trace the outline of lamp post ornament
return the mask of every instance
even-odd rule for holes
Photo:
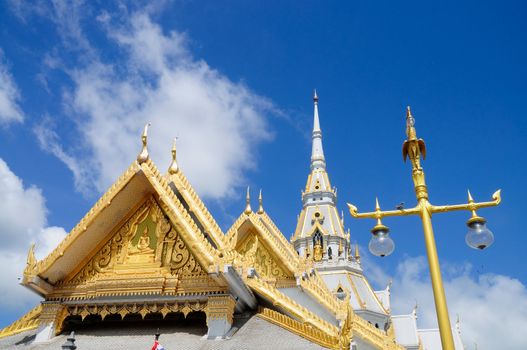
[[[417,202],[415,207],[406,209],[401,206],[396,210],[382,211],[376,198],[375,212],[359,213],[357,207],[348,203],[349,210],[352,217],[357,218],[369,218],[376,219],[376,224],[372,230],[372,237],[368,247],[372,254],[383,257],[392,253],[394,249],[394,242],[389,236],[389,228],[382,224],[382,217],[416,215],[420,216],[422,223],[433,291],[436,310],[442,346],[443,350],[454,350],[454,346],[451,328],[436,247],[431,218],[433,214],[461,210],[468,210],[472,214],[467,223],[469,229],[465,240],[470,247],[481,250],[486,248],[492,244],[494,239],[492,233],[486,226],[486,219],[477,215],[476,210],[497,205],[501,202],[500,189],[492,195],[492,201],[476,203],[468,191],[468,203],[464,204],[435,206],[429,202],[424,170],[421,165],[421,159],[426,159],[426,147],[423,139],[418,139],[414,125],[415,121],[409,106],[407,107],[406,124],[406,132],[407,138],[404,142],[402,151],[404,162],[408,157],[412,166],[412,176]]]

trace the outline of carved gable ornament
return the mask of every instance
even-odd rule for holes
[[[53,293],[56,297],[71,298],[117,295],[138,294],[161,294],[178,295],[190,292],[198,293],[218,290],[219,286],[206,274],[171,223],[167,218],[154,198],[150,197],[139,206],[124,223],[117,227],[109,236],[108,240],[102,244],[85,264],[81,265],[62,281],[57,284]]]
[[[258,236],[251,232],[243,241],[238,244],[237,251],[243,256],[247,265],[254,267],[259,274],[266,280],[269,282],[274,282],[287,280],[293,278],[293,276],[287,273],[285,269],[278,263],[278,259],[272,254],[270,250],[265,247],[263,243],[258,240]]]

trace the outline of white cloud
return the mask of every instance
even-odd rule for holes
[[[16,85],[10,73],[9,72],[7,64],[4,59],[4,55],[2,49],[0,49],[0,124],[7,124],[13,122],[21,122],[25,118],[19,106],[20,94]]]
[[[182,169],[202,196],[218,199],[232,194],[235,187],[243,186],[244,172],[255,167],[255,147],[262,141],[271,138],[264,114],[274,109],[269,101],[253,93],[241,83],[233,82],[203,61],[193,58],[187,47],[185,36],[175,31],[166,34],[144,12],[126,16],[124,22],[113,23],[110,15],[106,13],[97,17],[100,25],[106,28],[109,38],[117,47],[121,54],[118,62],[107,63],[95,58],[89,63],[67,71],[74,83],[74,90],[64,98],[64,104],[76,123],[79,134],[79,143],[67,150],[60,145],[56,134],[47,125],[36,129],[41,144],[65,163],[73,172],[77,189],[85,193],[105,190],[135,158],[140,149],[140,134],[145,123],[150,121],[149,148],[152,158],[162,170],[169,165],[171,140],[178,136],[178,160]]]
[[[26,309],[34,304],[39,298],[33,293],[18,284],[26,263],[26,253],[31,243],[36,243],[36,255],[38,259],[45,257],[66,235],[65,229],[58,227],[47,227],[45,201],[40,190],[33,186],[25,187],[20,179],[12,172],[4,161],[0,158],[0,193],[2,193],[2,201],[0,201],[0,239],[2,243],[0,247],[0,266],[2,266],[2,277],[0,281],[0,310],[15,310]]]
[[[461,322],[461,336],[467,349],[472,349],[475,342],[480,350],[493,349],[523,350],[527,348],[527,341],[524,335],[519,330],[527,329],[527,287],[517,279],[507,276],[488,273],[475,276],[469,264],[458,265],[446,264],[443,268],[444,285],[451,319],[453,326],[458,314]],[[409,314],[417,301],[418,304],[418,324],[420,328],[437,328],[436,316],[427,263],[425,257],[405,258],[399,263],[393,280],[391,302],[393,314]],[[372,268],[371,261],[367,269],[372,273],[367,274],[372,280],[384,284],[390,277],[377,267]]]

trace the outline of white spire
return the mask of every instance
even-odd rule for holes
[[[313,98],[314,104],[314,119],[312,139],[312,148],[311,165],[311,169],[320,168],[325,168],[325,161],[322,144],[322,133],[320,127],[319,117],[318,110],[318,96],[315,89]]]

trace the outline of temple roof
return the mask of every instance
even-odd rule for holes
[[[253,349],[316,350],[325,348],[257,316],[253,316],[248,319],[237,319],[233,325],[239,329],[228,339],[209,341],[204,336],[207,332],[205,325],[196,324],[187,326],[179,324],[168,325],[164,324],[144,324],[128,325],[124,327],[106,325],[102,327],[77,331],[75,335],[75,343],[79,350],[121,349],[126,350],[141,350],[150,349],[153,344],[154,336],[159,326],[161,334],[159,341],[167,350],[187,350],[198,349],[202,350],[241,349]],[[36,333],[36,329],[9,337],[0,339],[0,349],[20,349],[57,350],[66,341],[67,335],[58,336],[45,344],[35,345],[30,344]]]

